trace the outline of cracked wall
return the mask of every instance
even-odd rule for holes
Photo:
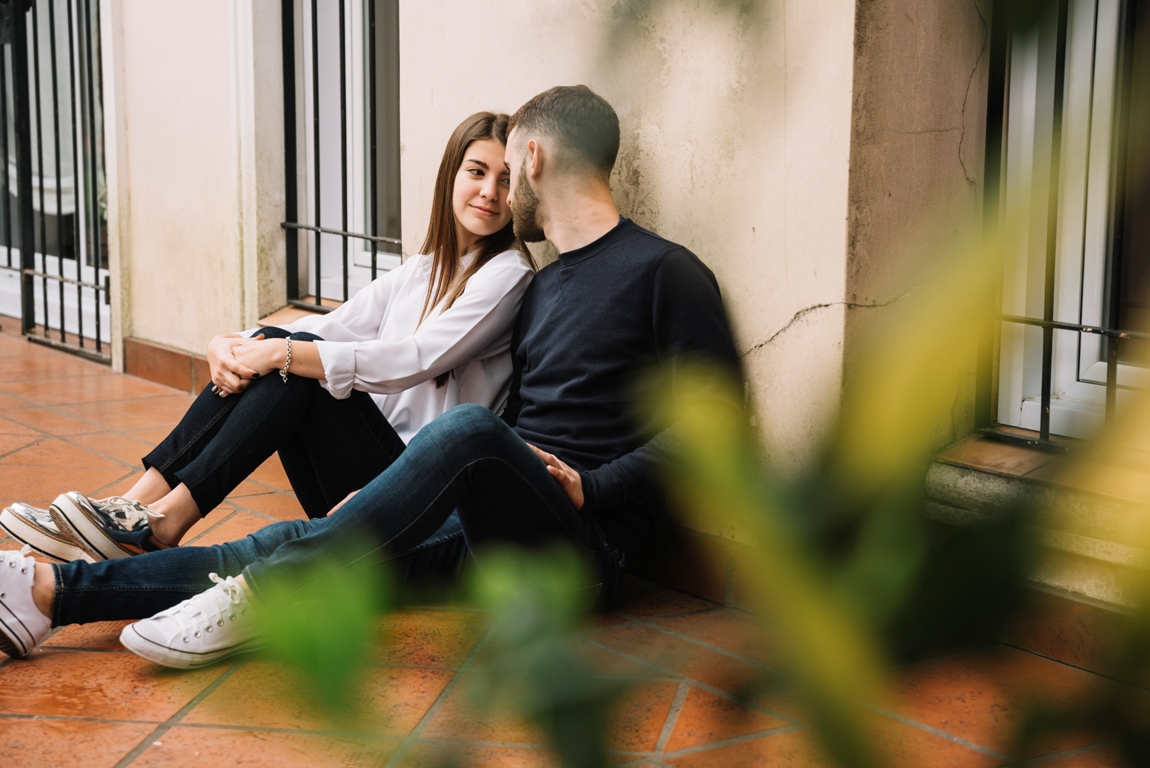
[[[965,221],[978,215],[986,68],[984,12],[970,2],[871,0],[761,0],[511,0],[495,15],[487,7],[451,0],[435,7],[406,0],[400,4],[404,239],[407,252],[419,246],[426,224],[433,176],[447,135],[462,116],[479,109],[513,110],[530,96],[555,84],[585,82],[612,102],[621,118],[622,144],[612,186],[621,211],[641,224],[690,247],[716,272],[733,321],[765,454],[780,469],[795,471],[813,454],[840,401],[849,360],[866,328],[915,304],[911,287],[929,277],[930,251],[909,252],[905,245],[916,234],[908,224],[942,209]],[[965,406],[956,399],[954,423],[964,421]]]
[[[401,127],[405,250],[417,249],[426,226],[433,175],[447,135],[458,120],[478,108],[511,110],[536,93],[555,84],[585,82],[606,97],[620,114],[622,137],[613,188],[622,213],[693,250],[715,271],[734,324],[766,450],[773,460],[792,469],[803,463],[837,401],[841,376],[845,246],[855,0],[812,3],[801,0],[512,0],[495,13],[485,7],[454,0],[434,7],[407,0],[401,3]]]
[[[897,343],[899,325],[924,310],[911,287],[931,280],[947,245],[980,225],[986,96],[989,61],[989,0],[926,0],[909,4],[899,0],[861,0],[857,7],[846,270],[846,300],[851,303],[844,316],[844,385],[849,387],[851,372],[865,348],[864,338],[877,332]],[[937,424],[938,442],[949,442],[973,429],[973,360],[958,360],[965,384],[955,394],[951,417]],[[885,306],[877,310],[858,309],[878,304]]]

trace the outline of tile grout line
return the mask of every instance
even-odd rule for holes
[[[773,672],[777,671],[764,664],[737,653],[721,648],[710,643],[660,626],[653,621],[649,620],[629,618],[634,624],[650,628],[672,637],[707,649],[767,672]]]
[[[138,470],[133,470],[111,482],[101,486],[87,495],[91,498],[95,498],[109,489],[120,483],[121,483],[138,473]]]
[[[1043,659],[1064,666],[1084,672],[1093,676],[1141,690],[1150,690],[1150,686],[1141,685],[1124,680],[1105,674],[1068,662],[1007,643],[1003,642],[998,645]]]
[[[413,729],[406,736],[386,763],[385,768],[398,767],[425,730],[444,705],[447,699],[458,685],[465,672],[469,670],[474,663],[482,649],[493,635],[493,627],[489,627],[430,707]]]
[[[794,723],[764,730],[681,749],[659,755],[660,759],[683,757],[707,752],[758,740],[764,738],[768,738],[808,729],[806,725]]]
[[[795,723],[796,721],[787,716],[756,704],[745,702],[738,697],[716,687],[673,671],[629,654],[589,640],[582,641],[591,646],[617,655],[628,660],[655,671],[672,681],[683,682],[749,709],[770,715],[787,723]]]
[[[691,687],[685,683],[679,682],[670,708],[667,714],[660,734],[654,748],[654,752],[664,752],[667,743],[672,735]]]
[[[872,711],[908,726],[913,727],[960,745],[985,755],[1009,762],[1009,758],[1005,755],[996,751],[929,725],[879,707],[869,706]]]
[[[222,517],[219,521],[214,523],[201,533],[189,540],[179,542],[180,546],[194,545],[198,541],[227,522],[238,514],[239,510],[233,510],[232,512]]]
[[[1107,741],[1075,748],[1031,759],[1022,764],[1028,767],[1033,766],[1039,766],[1045,763],[1058,759],[1075,756],[1111,746],[1116,745],[1118,741]]]
[[[247,662],[240,661],[215,679],[190,701],[167,720],[158,726],[115,765],[114,768],[124,768],[132,763],[160,738],[165,734],[229,678]]]

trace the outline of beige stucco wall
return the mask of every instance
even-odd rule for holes
[[[931,252],[900,248],[918,233],[909,225],[941,210],[967,223],[979,216],[986,68],[984,9],[936,0],[907,6],[894,0],[724,2],[512,0],[496,9],[459,0],[427,4],[400,0],[401,161],[404,250],[413,253],[425,232],[434,175],[447,136],[461,118],[479,109],[513,110],[535,93],[556,84],[585,82],[616,105],[624,138],[613,186],[623,214],[695,251],[716,273],[728,304],[766,454],[779,468],[794,471],[810,456],[836,407],[861,339],[877,318],[910,305],[900,299],[885,309],[861,308],[901,298],[929,269]],[[217,332],[245,326],[284,303],[282,79],[279,0],[103,0],[113,282],[121,287],[116,337],[134,336],[197,352]]]
[[[119,360],[123,337],[132,336],[201,354],[211,335],[253,325],[258,317],[283,305],[283,190],[282,56],[278,0],[102,0],[102,14],[112,274],[116,297],[113,347]]]
[[[898,343],[900,324],[912,323],[916,314],[932,311],[926,303],[947,259],[953,256],[948,247],[979,228],[982,214],[987,82],[989,72],[990,0],[961,3],[940,0],[906,3],[899,0],[868,0],[859,4],[856,38],[846,273],[845,377],[849,387],[850,376],[866,360],[868,334],[877,334],[887,343]],[[954,364],[964,374],[952,407],[935,426],[938,444],[946,444],[973,431],[974,359],[955,359]]]
[[[852,0],[819,2],[702,3],[517,0],[493,9],[459,0],[429,6],[414,0],[400,4],[403,233],[406,252],[417,248],[425,231],[434,173],[449,131],[466,115],[478,109],[513,110],[534,94],[556,84],[586,83],[610,101],[620,114],[623,140],[613,188],[622,212],[652,230],[690,247],[716,272],[733,319],[757,413],[771,459],[791,468],[801,461],[837,400],[841,371],[854,8]]]

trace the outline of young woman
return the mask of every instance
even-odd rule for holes
[[[301,506],[310,518],[322,516],[389,466],[420,428],[459,403],[474,403],[496,411],[504,403],[512,367],[508,352],[512,325],[535,268],[513,235],[508,203],[509,173],[503,160],[508,116],[483,111],[464,120],[451,135],[437,173],[429,229],[420,254],[385,274],[331,314],[307,317],[284,327],[214,338],[207,349],[212,379],[171,434],[143,459],[145,473],[124,496],[96,500],[74,491],[60,495],[48,511],[17,503],[0,513],[0,525],[15,538],[54,558],[97,560],[128,556],[177,545],[192,524],[211,511],[271,454],[277,451]]]

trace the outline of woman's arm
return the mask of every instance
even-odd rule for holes
[[[519,254],[508,254],[506,258],[496,257],[472,277],[463,293],[448,310],[426,318],[413,334],[398,341],[375,340],[342,344],[323,341],[316,343],[325,372],[327,389],[337,398],[346,397],[353,388],[372,393],[390,394],[400,392],[471,361],[505,350],[510,339],[511,327],[533,273],[520,259]]]
[[[275,373],[283,369],[287,361],[288,340],[283,338],[267,339],[257,337],[243,342],[232,349],[232,355],[238,363],[260,377]],[[289,372],[294,375],[321,380],[325,380],[325,372],[315,342],[294,340],[291,343],[291,358]]]
[[[282,326],[287,332],[308,331],[331,341],[350,342],[370,339],[375,337],[395,287],[410,262],[405,263],[383,274],[334,311],[321,315],[312,315]],[[209,345],[208,356],[213,382],[224,394],[233,394],[245,390],[252,379],[283,368],[286,358],[286,339],[265,339],[253,329],[248,336],[237,334],[216,337]],[[290,373],[324,381],[323,366],[313,342],[293,341]]]

